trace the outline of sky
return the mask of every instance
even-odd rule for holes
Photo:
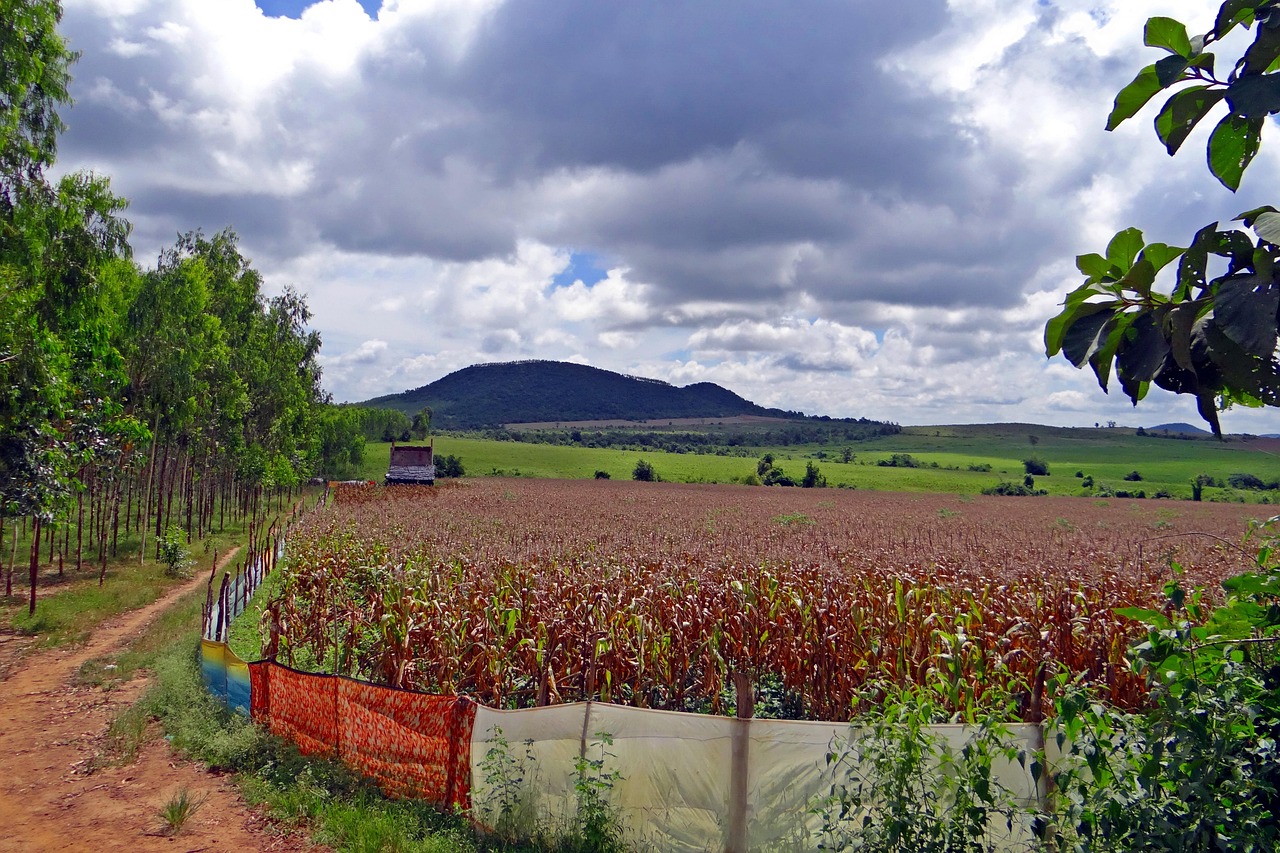
[[[233,229],[272,293],[291,285],[305,294],[323,343],[324,385],[341,402],[416,388],[473,363],[536,359],[573,361],[681,385],[710,380],[762,405],[819,414],[919,424],[1026,422],[1062,425],[1200,423],[1192,401],[1155,389],[1135,410],[1117,386],[1104,395],[1091,372],[1044,355],[1043,326],[1080,279],[1074,256],[1103,250],[1114,232],[1135,225],[1151,240],[1184,245],[1199,227],[1266,203],[1280,172],[1280,141],[1272,124],[1238,194],[1222,189],[1203,166],[1208,120],[1171,159],[1152,132],[1153,105],[1111,134],[1103,130],[1115,93],[1161,53],[1141,45],[1145,18],[1170,14],[1200,33],[1210,27],[1218,2],[1107,0],[796,0],[617,0],[64,0],[63,33],[79,52],[57,167],[104,173],[129,201],[135,258],[146,267],[184,231]],[[1228,432],[1280,432],[1280,411],[1235,409],[1222,416]]]

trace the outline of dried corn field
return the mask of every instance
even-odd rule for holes
[[[656,708],[724,713],[731,707],[733,672],[745,672],[758,687],[758,712],[791,718],[844,720],[887,684],[930,683],[959,711],[994,693],[1024,694],[1041,664],[1081,673],[1114,702],[1131,707],[1142,700],[1142,681],[1125,666],[1125,649],[1140,631],[1112,612],[1118,606],[1160,606],[1173,561],[1183,566],[1185,584],[1217,589],[1219,580],[1249,567],[1247,555],[1235,547],[1258,507],[1164,501],[997,498],[647,483],[486,479],[443,488],[347,488],[295,532],[275,605],[282,661],[430,692],[463,693],[494,707],[520,707],[590,698]]]

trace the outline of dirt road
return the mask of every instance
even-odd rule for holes
[[[199,765],[177,758],[162,738],[151,737],[134,764],[94,769],[94,757],[101,752],[107,728],[116,712],[139,696],[146,684],[140,678],[114,691],[73,685],[73,677],[84,662],[124,646],[156,616],[185,593],[204,584],[204,576],[198,576],[151,605],[108,621],[98,628],[87,645],[29,655],[0,682],[0,851],[85,851],[128,850],[132,853],[199,853],[203,851],[298,851],[315,849],[297,835],[284,835],[239,799],[229,778],[212,774]],[[160,812],[176,793],[185,788],[204,803],[176,836],[165,836]],[[223,566],[235,555],[225,556]]]

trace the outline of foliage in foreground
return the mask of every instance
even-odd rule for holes
[[[1280,302],[1280,211],[1269,205],[1240,213],[1234,218],[1256,234],[1214,222],[1200,228],[1186,247],[1147,242],[1142,232],[1133,227],[1117,233],[1104,252],[1077,256],[1077,267],[1087,280],[1065,298],[1063,311],[1045,325],[1046,354],[1051,357],[1061,351],[1077,368],[1089,364],[1105,392],[1112,374],[1135,405],[1153,384],[1174,393],[1194,396],[1200,414],[1219,436],[1218,408],[1234,404],[1280,406],[1280,361],[1276,357]],[[1224,0],[1209,31],[1192,37],[1183,23],[1168,17],[1150,17],[1144,31],[1144,43],[1165,53],[1118,94],[1106,125],[1110,131],[1136,114],[1156,95],[1173,89],[1155,119],[1156,134],[1172,156],[1201,121],[1221,104],[1227,110],[1208,138],[1207,163],[1210,173],[1233,193],[1259,149],[1267,118],[1280,110],[1280,5],[1273,0]],[[1236,29],[1253,30],[1253,39],[1226,71],[1209,48],[1227,41]],[[1159,272],[1177,260],[1175,284],[1167,295],[1154,287]],[[1209,278],[1222,265],[1226,273]]]
[[[1280,571],[1274,529],[1279,517],[1259,528],[1267,536],[1258,552],[1257,570],[1226,580],[1226,604],[1211,610],[1174,582],[1165,587],[1170,601],[1165,611],[1131,609],[1123,612],[1148,624],[1148,639],[1133,649],[1133,666],[1146,677],[1153,693],[1150,709],[1138,715],[1121,714],[1094,703],[1085,693],[1067,690],[1057,706],[1058,739],[1070,743],[1068,754],[1054,770],[1053,780],[1059,792],[1057,821],[1061,830],[1056,849],[1122,851],[1146,849],[1260,851],[1280,849],[1280,633]]]

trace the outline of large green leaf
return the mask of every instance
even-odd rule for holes
[[[1245,52],[1240,64],[1242,79],[1248,76],[1264,74],[1280,56],[1280,30],[1267,26],[1259,26],[1255,40]]]
[[[1194,372],[1194,361],[1191,350],[1191,339],[1193,327],[1197,319],[1199,305],[1192,302],[1186,302],[1171,309],[1164,319],[1165,324],[1164,335],[1170,342],[1172,355],[1180,368]]]
[[[1225,89],[1212,89],[1206,86],[1194,86],[1179,91],[1167,100],[1155,121],[1156,132],[1170,155],[1174,154],[1194,128],[1204,117],[1224,97]]]
[[[1092,281],[1099,281],[1105,278],[1119,278],[1124,272],[1115,269],[1109,260],[1096,253],[1077,255],[1076,262],[1078,270]]]
[[[1277,314],[1280,310],[1280,288],[1270,276],[1243,275],[1220,281],[1217,287],[1214,310],[1214,324],[1217,329],[1251,355],[1262,358],[1270,358],[1275,351],[1277,340]]]
[[[1123,273],[1127,273],[1132,266],[1135,259],[1145,246],[1145,241],[1142,231],[1136,228],[1128,228],[1116,233],[1108,245],[1106,251],[1107,259],[1113,263]]]
[[[1107,120],[1106,130],[1113,130],[1126,120],[1134,115],[1156,94],[1164,88],[1158,77],[1155,65],[1151,65],[1142,69],[1135,78],[1116,95],[1113,108]]]
[[[1162,89],[1189,78],[1186,72],[1191,63],[1188,59],[1175,55],[1158,60],[1154,65],[1157,80]]]
[[[1107,393],[1112,363],[1118,350],[1125,340],[1131,323],[1136,315],[1132,313],[1117,312],[1107,324],[1098,333],[1098,344],[1089,358],[1089,364],[1096,376],[1101,389]]]
[[[1254,18],[1254,13],[1257,8],[1265,4],[1269,0],[1227,0],[1221,6],[1215,22],[1214,33],[1215,37],[1219,39],[1225,37],[1230,30],[1243,23],[1247,25],[1251,24]]]
[[[1068,295],[1064,303],[1064,309],[1047,323],[1045,329],[1045,344],[1047,357],[1051,358],[1061,350],[1066,332],[1078,319],[1107,308],[1107,303],[1086,303],[1089,297],[1096,295],[1096,290],[1091,284],[1087,283]]]
[[[1082,367],[1098,350],[1104,346],[1110,325],[1117,312],[1115,304],[1088,304],[1071,319],[1062,338],[1062,352],[1075,367]]]
[[[1243,173],[1258,151],[1263,118],[1246,119],[1233,115],[1227,115],[1215,128],[1208,143],[1208,163],[1211,173],[1226,187],[1234,192],[1238,189]]]
[[[1171,347],[1161,331],[1167,309],[1140,313],[1133,321],[1118,352],[1116,362],[1117,372],[1122,378],[1130,381],[1147,382],[1154,378]]]
[[[1138,293],[1145,297],[1149,297],[1155,280],[1156,270],[1153,264],[1143,256],[1140,255],[1126,275],[1117,283],[1120,289]]]
[[[1144,31],[1144,42],[1147,46],[1165,49],[1177,55],[1189,58],[1192,54],[1191,44],[1186,27],[1182,22],[1168,17],[1150,17],[1146,23]]]
[[[1257,216],[1253,217],[1251,225],[1255,233],[1262,240],[1280,246],[1280,212],[1273,211],[1261,211]]]
[[[1275,74],[1243,76],[1234,82],[1226,91],[1226,98],[1233,114],[1246,118],[1262,118],[1270,114],[1280,111],[1280,75]]]
[[[1183,247],[1170,246],[1163,243],[1152,243],[1143,249],[1141,257],[1151,263],[1153,268],[1157,272],[1186,251]]]

